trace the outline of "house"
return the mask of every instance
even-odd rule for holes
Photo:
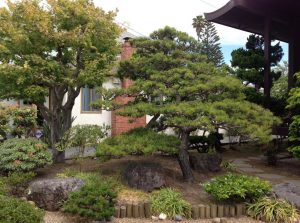
[[[72,125],[82,125],[87,124],[106,125],[111,126],[111,134],[114,135],[130,130],[132,128],[144,126],[146,125],[146,117],[139,118],[134,121],[129,122],[128,118],[116,115],[115,111],[108,111],[91,108],[91,104],[92,102],[99,99],[102,96],[97,93],[95,89],[91,89],[87,87],[83,87],[79,95],[76,99],[72,112],[72,117],[75,118]],[[129,58],[132,54],[134,50],[128,39],[136,37],[132,34],[124,31],[118,40],[121,44],[122,49],[118,59],[125,60]],[[122,81],[114,77],[111,77],[102,85],[106,88],[119,88],[121,87],[126,88],[132,84],[132,81],[127,79]],[[16,101],[12,100],[4,100],[0,102],[4,106],[13,106],[18,107],[29,106],[25,101],[21,100]],[[125,103],[132,99],[128,98],[130,97],[123,96],[116,99],[117,100]],[[45,104],[49,106],[49,102],[47,97]]]

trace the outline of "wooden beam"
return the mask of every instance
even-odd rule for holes
[[[268,107],[270,103],[270,98],[271,80],[271,63],[270,59],[271,55],[271,21],[270,17],[266,17],[264,23],[264,89],[265,101],[265,105]]]

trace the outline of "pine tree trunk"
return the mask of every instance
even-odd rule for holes
[[[184,131],[182,131],[181,134],[181,144],[179,148],[178,156],[178,160],[181,168],[184,180],[188,182],[193,182],[194,180],[194,178],[192,170],[190,164],[188,150],[188,142],[189,133]]]

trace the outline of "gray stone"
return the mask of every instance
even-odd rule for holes
[[[220,167],[222,160],[221,156],[217,154],[198,153],[195,153],[190,155],[190,162],[192,169],[194,169],[196,171],[203,172],[207,171],[216,172],[221,170],[221,167]]]
[[[129,186],[133,188],[143,190],[149,192],[154,191],[152,190],[158,189],[166,185],[165,176],[163,169],[160,164],[155,163],[143,162],[141,163],[137,162],[132,162],[134,163],[129,164],[125,170],[124,175],[124,179]]]
[[[274,185],[273,188],[274,193],[280,198],[285,199],[296,206],[298,208],[300,208],[300,186],[293,183],[282,183],[280,184]]]
[[[75,191],[79,189],[84,185],[84,181],[80,179],[72,178],[56,178],[54,179],[48,179],[35,181],[31,183],[28,189],[28,200],[34,201],[37,206],[45,210],[52,211],[60,210],[59,209],[63,203],[68,197],[69,193]]]
[[[167,215],[163,213],[161,213],[158,218],[160,219],[158,220],[166,220],[167,219]]]
[[[275,174],[270,174],[266,173],[264,174],[256,174],[258,177],[263,178],[269,180],[286,180],[286,176]]]
[[[174,218],[175,221],[182,221],[183,219],[184,218],[180,215],[175,215]]]

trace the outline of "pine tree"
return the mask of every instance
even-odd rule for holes
[[[197,36],[198,36],[198,40],[201,44],[201,50],[200,52],[208,57],[209,61],[213,62],[216,66],[219,66],[223,64],[224,60],[219,41],[220,41],[220,37],[218,36],[217,31],[213,23],[210,22],[204,19],[203,16],[197,16],[197,17],[193,19],[193,26],[196,30]]]
[[[257,105],[245,101],[242,91],[244,87],[238,79],[229,75],[222,69],[217,69],[203,56],[198,53],[200,45],[198,41],[184,33],[169,27],[151,33],[151,39],[145,38],[134,40],[136,51],[132,58],[120,64],[119,74],[121,78],[130,78],[135,80],[134,84],[127,89],[107,90],[103,91],[104,100],[97,104],[107,109],[119,109],[117,114],[133,117],[140,117],[147,114],[160,121],[161,125],[167,128],[174,128],[179,134],[181,143],[178,149],[178,158],[185,181],[193,181],[193,174],[190,167],[188,150],[190,133],[197,130],[203,130],[211,133],[216,132],[219,128],[227,130],[234,128],[241,134],[266,141],[270,140],[271,126],[278,121],[270,112]],[[134,100],[125,105],[119,104],[112,99],[119,95],[125,95],[134,96]]]

